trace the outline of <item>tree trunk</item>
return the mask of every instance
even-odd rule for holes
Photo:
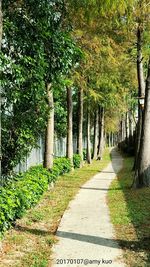
[[[118,141],[122,142],[123,140],[123,121],[121,119],[120,126],[120,140]]]
[[[143,66],[142,59],[143,61],[142,52],[142,31],[139,23],[137,30],[137,68],[138,86],[138,96],[140,97],[145,95],[145,86],[144,75]],[[137,129],[137,133],[136,137],[137,137],[136,143],[136,147],[135,160],[133,169],[136,169],[137,167],[138,157],[140,145],[141,139],[142,121],[142,111],[140,107],[140,105],[138,102],[138,118]]]
[[[73,111],[72,94],[72,89],[69,87],[67,87],[67,141],[66,154],[67,158],[69,158],[72,164],[73,167],[73,122],[72,124]]]
[[[129,143],[129,130],[128,117],[128,112],[126,112],[125,126],[126,138],[125,138],[127,146]]]
[[[126,137],[126,126],[125,117],[123,117],[123,141],[125,141]]]
[[[51,169],[53,167],[53,163],[54,143],[54,108],[53,95],[53,91],[51,89],[51,85],[49,82],[47,85],[47,86],[48,106],[49,104],[49,113],[47,125],[45,139],[45,145],[44,162],[44,167],[48,169]]]
[[[1,177],[1,164],[2,158],[1,143],[1,86],[0,89],[0,179]],[[1,49],[2,35],[2,0],[0,0],[0,51]]]
[[[142,59],[143,61],[142,52],[142,31],[140,25],[138,25],[137,34],[137,75],[138,79],[139,93],[139,97],[145,94],[145,86],[144,75],[143,66]]]
[[[99,137],[98,148],[98,152],[97,159],[100,160],[102,159],[102,155],[104,146],[104,108],[99,108]]]
[[[91,164],[91,148],[90,133],[90,112],[88,108],[87,111],[87,155],[86,156],[88,164]]]
[[[97,109],[95,113],[94,128],[94,137],[93,152],[93,159],[97,159],[97,154],[98,140],[98,111]]]
[[[79,89],[78,98],[79,104],[78,109],[79,107],[78,112],[78,129],[77,144],[77,153],[80,155],[81,159],[81,165],[82,167],[83,155],[83,147],[82,143],[83,137],[83,89],[81,88]]]
[[[111,133],[111,139],[112,147],[114,147],[114,136],[112,132]]]
[[[148,70],[148,74],[146,84],[145,106],[145,110],[143,112],[143,118],[141,136],[141,140],[138,158],[137,162],[137,166],[138,166],[135,172],[135,177],[133,185],[134,188],[140,188],[145,186],[149,187],[150,185],[150,140],[150,60],[149,58]]]
[[[138,119],[136,133],[136,138],[135,153],[135,159],[134,163],[133,170],[136,170],[138,161],[139,152],[141,139],[142,123],[143,113],[142,115],[142,110],[139,109],[141,109],[139,104],[138,111]]]
[[[100,150],[101,136],[101,129],[102,123],[101,112],[101,108],[99,105],[98,116],[98,125],[99,129],[98,138],[98,146],[97,157],[98,157]]]
[[[110,131],[108,134],[108,146],[111,147],[111,140]]]
[[[129,145],[132,146],[133,146],[133,125],[132,114],[130,110],[129,113]]]

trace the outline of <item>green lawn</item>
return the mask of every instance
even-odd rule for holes
[[[8,267],[12,266],[19,267],[45,267],[49,266],[49,264],[51,253],[51,248],[54,242],[56,242],[55,233],[59,224],[60,220],[70,201],[77,193],[81,185],[82,185],[94,175],[107,166],[110,160],[109,151],[110,150],[106,149],[102,161],[95,161],[90,165],[85,164],[83,168],[76,170],[70,173],[60,177],[57,181],[54,189],[51,189],[44,194],[39,204],[27,212],[26,216],[23,217],[23,219],[17,221],[16,226],[6,234],[3,243],[3,249],[0,258],[0,267]]]
[[[116,232],[116,237],[119,241],[120,246],[123,248],[125,261],[127,264],[127,266],[134,267],[146,267],[150,266],[150,188],[138,189],[139,190],[131,189],[133,178],[132,165],[133,167],[133,158],[124,157],[124,166],[118,175],[118,176],[112,183],[109,191],[108,198],[108,202],[110,210],[111,218],[113,224],[114,224]]]

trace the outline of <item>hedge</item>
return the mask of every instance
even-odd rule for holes
[[[0,234],[1,236],[12,224],[16,219],[21,218],[26,211],[28,209],[35,205],[39,200],[42,195],[48,188],[48,184],[56,180],[58,176],[68,172],[71,170],[71,163],[69,159],[63,158],[59,158],[54,160],[54,168],[50,171],[47,170],[40,165],[35,167],[31,167],[28,171],[22,174],[15,177],[14,182],[12,182],[5,187],[0,187]]]

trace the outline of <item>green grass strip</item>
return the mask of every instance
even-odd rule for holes
[[[139,189],[137,190],[131,188],[132,183],[133,179],[133,172],[131,171],[133,166],[133,158],[124,157],[124,167],[120,172],[117,177],[112,183],[109,189],[108,198],[108,202],[110,211],[111,219],[116,231],[116,237],[118,240],[121,247],[123,248],[125,261],[127,266],[134,267],[146,267],[150,266],[150,188]]]

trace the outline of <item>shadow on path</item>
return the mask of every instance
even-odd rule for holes
[[[139,246],[139,242],[142,242],[142,240],[138,241],[132,241],[122,240],[110,239],[102,237],[86,235],[75,233],[61,231],[57,231],[57,232],[56,236],[68,239],[77,240],[83,242],[90,243],[102,246],[114,248],[119,248],[120,245],[123,248],[133,250],[138,250]],[[143,249],[147,249],[144,247],[143,245]]]
[[[29,233],[37,236],[45,236],[54,235],[56,233],[57,229],[52,230],[50,231],[39,229],[34,228],[33,230],[33,228],[23,227],[19,225],[16,225],[15,228],[16,231],[21,232]]]
[[[130,241],[124,240],[110,239],[102,237],[87,235],[83,235],[83,234],[60,231],[57,231],[56,236],[59,237],[60,237],[73,240],[77,240],[83,242],[89,243],[112,248],[119,248],[119,247],[135,251],[137,251],[139,250],[139,246],[140,244],[140,248],[145,250],[149,250],[149,247],[146,246],[144,241],[150,241],[148,240],[142,239],[138,241]],[[22,227],[17,225],[15,228],[16,231],[28,233],[38,236],[48,236],[52,235],[56,232],[56,228],[53,233],[53,231],[49,231],[38,229],[33,229],[26,227]],[[142,243],[142,248],[141,246]]]

